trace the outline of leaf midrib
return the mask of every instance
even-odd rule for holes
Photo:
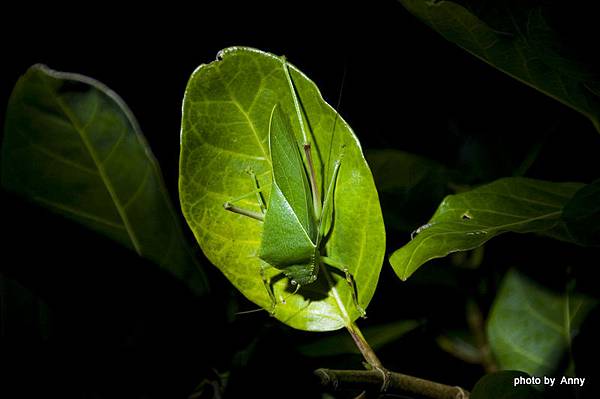
[[[83,127],[78,124],[74,115],[72,115],[67,106],[54,92],[45,79],[43,81],[51,96],[55,100],[61,111],[65,116],[78,134],[90,156],[92,159],[100,177],[108,192],[128,234],[134,248],[139,255],[141,255],[141,246],[128,218],[127,214],[119,199],[113,186],[104,168],[86,135]]]

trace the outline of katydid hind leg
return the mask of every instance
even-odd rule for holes
[[[310,142],[306,141],[303,145],[303,147],[308,165],[309,178],[315,211],[315,216],[320,219],[322,210],[321,205],[321,198],[317,183],[316,176],[316,171],[314,165],[312,154],[312,147]]]
[[[353,276],[345,265],[331,258],[322,255],[321,259],[325,264],[334,268],[344,273],[345,279],[350,288],[353,302],[361,317],[366,318],[366,312],[362,306],[360,306],[358,299],[358,290]]]
[[[296,115],[300,128],[303,140],[303,147],[306,160],[308,164],[308,172],[311,189],[315,215],[317,219],[320,217],[321,209],[321,199],[318,188],[316,177],[316,172],[312,157],[311,144],[308,138],[307,129],[303,115],[306,115],[305,111],[299,99],[299,97],[288,67],[287,61],[285,57],[281,57],[282,62],[285,75],[289,86]],[[305,121],[308,122],[308,117]]]

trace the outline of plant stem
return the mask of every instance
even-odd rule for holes
[[[389,384],[385,393],[404,395],[411,395],[423,398],[438,399],[469,399],[469,392],[457,386],[450,386],[411,376],[393,372],[389,372],[387,376]],[[322,386],[337,391],[349,390],[360,391],[364,390],[371,391],[379,391],[384,381],[383,374],[377,370],[339,370],[317,369],[314,374],[319,377]]]
[[[355,344],[366,361],[373,369],[385,370],[381,362],[377,356],[374,351],[365,339],[357,325],[353,322],[346,327],[352,338]]]

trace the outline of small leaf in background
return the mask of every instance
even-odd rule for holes
[[[450,331],[436,337],[436,343],[441,349],[457,358],[462,360],[465,362],[473,364],[480,364],[482,361],[482,356],[480,351],[475,344],[472,334],[468,331],[462,331],[458,330],[456,331]]]
[[[141,256],[155,262],[188,285],[195,294],[204,294],[208,288],[206,279],[187,244],[163,182],[160,170],[141,132],[137,122],[125,104],[114,92],[93,79],[75,74],[57,72],[41,65],[35,65],[17,82],[8,104],[2,153],[2,183],[5,188],[15,192],[36,203],[65,216],[134,250]]]
[[[531,377],[528,374],[520,371],[507,370],[485,375],[479,380],[471,391],[470,399],[541,399],[543,394],[531,385],[526,385],[520,384],[515,386],[515,379],[526,379]]]
[[[580,244],[591,246],[600,246],[600,179],[581,188],[566,205],[563,214],[563,219],[569,232],[575,237]]]
[[[431,259],[443,257],[453,252],[474,249],[497,235],[507,232],[530,233],[534,232],[566,241],[572,241],[572,237],[566,230],[561,218],[563,207],[583,184],[576,183],[556,183],[524,178],[504,178],[464,193],[447,196],[427,224],[419,228],[411,241],[393,253],[390,258],[390,262],[396,273],[402,280],[406,280],[422,265]]]
[[[600,97],[595,89],[598,85],[599,77],[591,72],[588,61],[575,56],[570,43],[563,43],[560,34],[548,16],[549,11],[562,13],[565,6],[558,9],[546,9],[538,3],[512,2],[508,5],[498,4],[494,8],[493,2],[467,2],[469,9],[453,1],[399,0],[405,8],[448,40],[456,44],[477,57],[511,76],[574,109],[590,119],[598,131],[600,131]]]
[[[596,301],[584,295],[567,292],[563,294],[556,293],[540,286],[515,270],[510,270],[505,276],[492,307],[487,324],[488,340],[500,368],[520,370],[536,376],[548,375],[554,372],[562,359],[570,349],[571,341],[587,315],[596,304]]]
[[[180,167],[180,191],[181,205],[187,221],[207,258],[250,300],[263,308],[271,310],[272,302],[260,273],[261,267],[258,251],[261,244],[262,226],[259,221],[227,211],[222,207],[225,202],[253,192],[254,184],[246,171],[251,170],[256,174],[267,204],[272,178],[268,142],[269,120],[274,106],[279,103],[285,115],[295,115],[295,109],[281,59],[275,55],[249,48],[233,47],[221,51],[217,61],[199,67],[190,78],[184,97]],[[376,288],[385,250],[385,232],[375,184],[359,143],[351,128],[323,99],[316,85],[296,68],[289,64],[290,73],[310,129],[318,187],[325,186],[339,147],[345,146],[334,197],[334,227],[327,241],[327,255],[346,265],[355,279],[360,307],[366,308]],[[265,269],[266,278],[272,283],[277,303],[273,315],[279,320],[297,329],[316,331],[336,330],[345,326],[361,315],[352,298],[352,292],[344,277],[334,274],[334,287],[330,288],[323,275],[295,293],[289,291],[288,282],[276,268]],[[255,194],[236,202],[240,207],[259,211]],[[297,140],[301,143],[298,118],[289,118]]]
[[[425,221],[435,209],[437,205],[449,191],[448,187],[449,171],[441,164],[423,157],[398,150],[388,149],[384,150],[369,150],[365,154],[374,177],[376,186],[380,195],[386,226],[405,232],[411,232]]]
[[[306,356],[313,357],[334,356],[348,354],[355,354],[360,355],[356,345],[349,334],[345,332],[322,338],[317,338],[312,342],[299,346],[298,349],[300,353]],[[418,328],[422,324],[414,320],[404,320],[398,322],[368,327],[363,330],[364,337],[371,347],[376,351],[388,344],[394,342],[410,332]]]

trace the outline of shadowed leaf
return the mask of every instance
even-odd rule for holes
[[[569,231],[577,240],[581,245],[596,246],[600,246],[600,179],[590,184],[585,186],[580,189],[566,205],[563,214],[563,218]]]
[[[495,2],[460,2],[469,4],[469,8],[452,1],[400,0],[404,7],[445,38],[461,47],[475,56],[509,75],[572,108],[589,118],[600,132],[600,98],[597,91],[599,76],[590,69],[589,61],[576,56],[572,50],[572,44],[562,42],[558,31],[547,16],[547,10],[537,2],[513,2],[509,3]]]
[[[508,370],[501,371],[486,375],[477,382],[470,395],[470,399],[540,399],[543,397],[541,393],[531,385],[520,384],[515,386],[514,379],[530,378],[529,374],[519,371]]]
[[[2,183],[4,187],[71,219],[120,243],[159,265],[183,281],[197,294],[203,294],[208,288],[206,278],[186,243],[180,226],[165,188],[159,168],[132,114],[123,101],[112,91],[97,81],[80,75],[53,71],[44,66],[35,65],[18,81],[9,100],[2,153]]]
[[[538,376],[553,373],[564,355],[570,349],[571,341],[587,315],[597,303],[587,296],[567,292],[561,294],[550,291],[538,285],[515,270],[511,270],[505,276],[491,310],[487,325],[487,332],[490,345],[500,367],[506,369],[516,369]]]

